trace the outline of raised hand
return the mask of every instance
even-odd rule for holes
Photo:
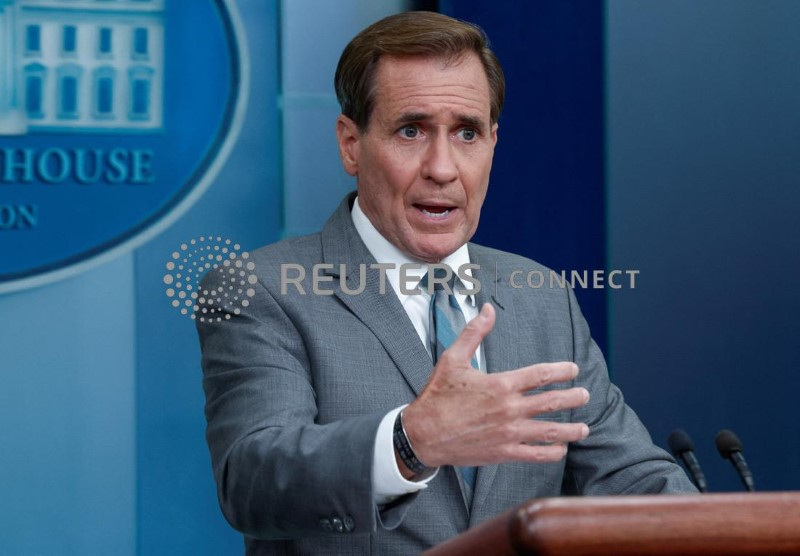
[[[578,374],[578,367],[572,362],[542,363],[500,373],[485,374],[472,368],[469,359],[495,324],[494,307],[487,303],[476,318],[469,322],[454,343],[441,356],[420,396],[402,412],[405,430],[419,460],[430,467],[445,465],[471,466],[510,461],[541,462],[557,461],[566,455],[567,443],[585,438],[590,432],[584,423],[559,423],[537,420],[536,416],[560,410],[581,407],[589,400],[589,392],[583,388],[573,388],[534,393],[530,391],[549,384],[572,381]],[[400,463],[401,472],[408,478],[414,475]]]

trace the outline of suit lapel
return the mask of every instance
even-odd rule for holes
[[[484,340],[483,347],[485,354],[487,372],[491,373],[511,370],[515,364],[514,331],[516,327],[516,316],[513,305],[506,291],[507,285],[497,273],[496,267],[497,261],[490,257],[485,256],[484,252],[477,246],[469,245],[471,262],[481,267],[477,272],[481,286],[481,290],[476,297],[478,308],[487,302],[493,305],[497,316],[494,328]]]
[[[321,234],[324,262],[334,266],[327,273],[335,277],[334,293],[377,337],[415,394],[419,395],[431,374],[432,362],[404,309],[388,281],[384,281],[384,287],[382,292],[379,270],[369,268],[375,261],[356,231],[350,213],[351,204],[355,195],[351,194],[343,202],[327,223]],[[339,282],[341,269],[340,265],[344,265],[347,289],[351,291],[359,289],[361,282],[361,265],[366,265],[366,282],[363,292],[353,295],[343,291]]]
[[[506,285],[497,273],[496,260],[486,255],[480,247],[469,244],[471,262],[480,266],[480,270],[476,271],[482,290],[475,296],[479,309],[485,303],[492,303],[496,313],[496,320],[494,328],[484,340],[482,345],[488,374],[515,369],[515,347],[512,339],[516,337],[514,332],[517,328],[514,307],[506,290]],[[476,480],[472,503],[472,508],[479,508],[484,502],[489,492],[498,469],[498,464],[480,466],[476,475]],[[471,511],[469,527],[476,525],[472,521],[480,512]]]

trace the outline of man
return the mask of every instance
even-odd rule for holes
[[[604,363],[569,288],[514,289],[506,279],[515,269],[549,271],[527,259],[467,243],[475,231],[487,189],[504,93],[503,74],[480,29],[435,13],[406,13],[380,20],[355,37],[342,54],[336,74],[336,91],[343,109],[335,128],[344,169],[357,179],[357,196],[349,195],[319,234],[280,242],[252,253],[258,282],[250,306],[220,323],[198,323],[202,346],[209,441],[221,507],[231,524],[245,534],[248,554],[407,554],[419,552],[532,497],[578,494],[689,492],[695,489],[669,456],[657,448],[608,378]],[[451,291],[424,263],[436,263],[458,272],[461,279]],[[205,288],[219,287],[218,273],[210,273]],[[468,282],[481,286],[465,292]]]

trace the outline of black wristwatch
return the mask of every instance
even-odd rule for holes
[[[403,411],[399,411],[394,424],[393,433],[393,442],[396,451],[405,466],[417,476],[429,473],[435,469],[427,466],[419,460],[413,449],[403,426]]]

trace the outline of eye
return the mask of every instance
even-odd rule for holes
[[[399,131],[400,135],[404,138],[411,139],[416,138],[419,134],[419,130],[417,126],[413,125],[409,125],[402,127]]]
[[[471,142],[477,139],[478,133],[474,128],[465,128],[461,130],[458,133],[464,141]]]

